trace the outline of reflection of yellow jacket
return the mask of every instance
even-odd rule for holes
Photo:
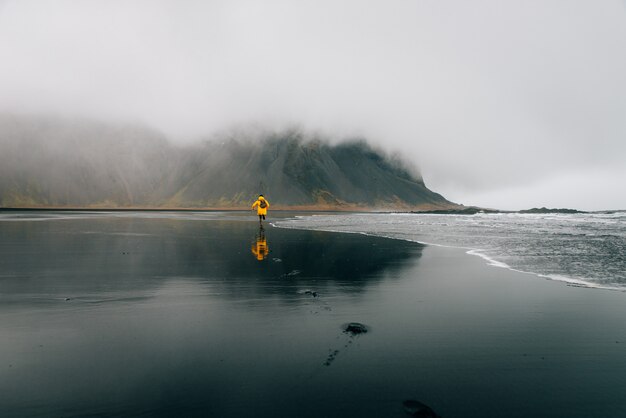
[[[257,237],[256,243],[253,244],[251,249],[252,253],[256,256],[257,260],[262,261],[268,255],[269,251],[269,250],[266,239],[263,237]]]
[[[257,214],[260,215],[265,215],[267,214],[267,210],[270,206],[269,202],[265,199],[263,197],[259,197],[254,203],[253,202],[252,209],[254,209],[256,205],[257,209]],[[260,204],[262,200],[266,202],[266,207],[264,208],[261,207]]]

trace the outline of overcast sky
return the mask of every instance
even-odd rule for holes
[[[260,122],[274,126],[294,123],[340,138],[359,134],[417,164],[430,188],[459,203],[511,209],[539,206],[602,209],[626,208],[626,2],[622,0],[491,0],[372,0],[222,1],[160,0],[0,0],[0,111],[49,113],[141,122],[161,130],[178,141],[189,141],[240,123]]]

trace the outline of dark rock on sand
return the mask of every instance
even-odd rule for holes
[[[355,322],[353,322],[344,326],[344,332],[354,336],[366,333],[368,332],[368,327],[363,324]]]
[[[404,400],[403,405],[404,409],[407,414],[413,417],[426,418],[441,418],[441,416],[436,413],[428,406],[418,401],[414,400]]]

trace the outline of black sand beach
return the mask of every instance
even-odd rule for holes
[[[580,288],[490,266],[460,250],[359,235],[277,229],[268,225],[261,231],[253,213],[211,216],[209,220],[187,214],[126,214],[82,216],[68,213],[65,219],[48,220],[46,215],[25,214],[36,219],[0,221],[0,417],[42,416],[389,417],[407,417],[406,400],[420,401],[442,417],[626,417],[626,293]],[[365,324],[367,332],[354,335],[343,330],[351,321]]]

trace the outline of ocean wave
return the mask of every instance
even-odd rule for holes
[[[612,290],[626,291],[626,261],[620,249],[626,247],[626,225],[622,223],[618,226],[597,219],[598,215],[561,215],[550,217],[534,215],[507,214],[496,218],[490,213],[470,216],[405,214],[364,214],[342,214],[306,216],[295,219],[276,222],[277,227],[320,230],[332,232],[353,233],[403,240],[442,247],[463,249],[470,255],[481,257],[488,265],[566,283],[573,286]],[[579,217],[581,222],[572,224],[559,222],[566,217]],[[592,223],[585,216],[596,218]]]

